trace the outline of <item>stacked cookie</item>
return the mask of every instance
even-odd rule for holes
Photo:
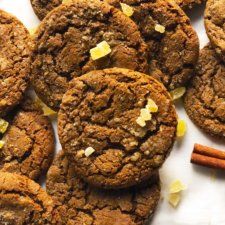
[[[30,61],[32,42],[28,31],[15,17],[1,10],[0,11],[0,42],[1,46],[0,59],[0,154],[0,224],[16,225],[29,224],[50,224],[54,205],[53,201],[41,187],[30,179],[38,180],[43,173],[46,173],[53,159],[54,147],[54,135],[51,122],[48,117],[44,116],[43,112],[34,102],[31,98],[26,96],[28,87],[30,82],[30,69],[31,61]]]
[[[190,23],[189,19],[179,6],[172,2],[163,0],[149,1],[123,1],[75,0],[61,5],[61,1],[36,1],[31,2],[42,20],[31,42],[28,33],[16,19],[2,12],[1,26],[6,35],[1,37],[6,49],[0,54],[8,53],[1,58],[2,86],[0,106],[0,112],[3,117],[3,125],[9,123],[1,137],[3,144],[1,151],[0,176],[3,180],[0,189],[4,213],[0,213],[0,221],[9,224],[57,224],[96,225],[142,225],[153,215],[160,198],[160,183],[158,171],[168,156],[176,139],[177,115],[172,100],[168,91],[186,85],[193,75],[199,52],[198,38]],[[53,131],[50,123],[41,110],[24,95],[31,78],[32,85],[39,98],[49,107],[58,112],[58,134],[63,149],[55,158],[48,172],[46,184],[48,195],[36,184],[24,176],[37,180],[43,172],[47,170],[53,157],[54,143]],[[13,79],[19,84],[12,85]],[[10,40],[3,40],[6,36]],[[13,198],[17,200],[9,203]]]
[[[225,88],[225,41],[225,33],[224,12],[225,2],[223,1],[208,0],[206,5],[205,16],[205,25],[207,34],[211,42],[201,50],[200,57],[196,70],[196,74],[189,86],[184,101],[184,105],[188,115],[197,126],[211,135],[219,137],[225,137],[225,102],[224,98]]]
[[[55,201],[53,224],[100,224],[104,225],[127,224],[144,224],[147,219],[153,215],[160,197],[160,190],[158,170],[162,165],[170,152],[176,137],[177,121],[177,115],[168,91],[185,85],[193,74],[199,51],[199,45],[197,36],[190,24],[188,17],[175,3],[160,0],[149,2],[144,1],[126,2],[123,6],[133,11],[131,19],[127,15],[126,11],[120,12],[121,5],[118,1],[106,2],[95,0],[76,0],[62,4],[53,10],[43,19],[34,36],[34,46],[32,54],[32,84],[37,94],[45,104],[58,112],[58,134],[63,149],[56,157],[47,175],[46,187],[48,192]],[[34,6],[41,6],[38,1],[34,1]]]

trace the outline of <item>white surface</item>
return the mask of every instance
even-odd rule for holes
[[[224,142],[210,137],[204,133],[201,132],[188,118],[182,106],[182,103],[176,104],[178,115],[188,123],[188,131],[185,137],[176,143],[174,149],[161,170],[162,190],[162,194],[163,198],[153,219],[152,225],[225,225],[225,173],[216,171],[198,166],[194,166],[189,162],[194,143],[199,143],[222,149],[225,147]],[[29,29],[37,26],[39,21],[33,12],[30,4],[30,0],[0,0],[0,8],[5,10],[17,16]],[[169,184],[176,179],[180,179],[188,188],[183,193],[182,200],[179,206],[175,209],[170,206],[167,201],[168,189]],[[197,7],[189,13],[194,27],[199,36],[200,42],[202,47],[209,41],[205,33],[203,18],[204,7]],[[60,150],[60,145],[57,141],[57,150]],[[216,174],[216,179],[212,179],[213,174]]]

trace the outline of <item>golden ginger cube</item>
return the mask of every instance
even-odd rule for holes
[[[97,45],[95,48],[90,49],[90,53],[92,60],[96,60],[106,56],[107,55],[111,53],[111,49],[109,44],[105,41],[103,41],[98,44]]]
[[[185,185],[179,180],[176,180],[170,184],[169,192],[171,193],[171,194],[180,192],[186,189]]]
[[[0,118],[0,133],[3,133],[1,134],[5,133],[8,127],[9,123],[3,119]]]
[[[164,33],[165,31],[165,27],[159,24],[156,24],[155,26],[155,30],[160,33]]]
[[[158,111],[158,107],[155,102],[151,99],[149,97],[146,107],[150,112],[154,113]]]
[[[170,94],[172,98],[172,100],[176,100],[182,97],[186,91],[186,88],[184,87],[180,87],[178,88],[177,88],[171,91]]]
[[[124,3],[120,3],[122,11],[126,16],[131,17],[133,15],[134,11],[132,7]]]
[[[181,120],[178,120],[177,128],[177,132],[176,133],[177,137],[183,137],[185,134],[187,129],[186,122],[185,121],[180,119]]]

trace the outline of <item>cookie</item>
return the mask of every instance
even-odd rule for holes
[[[68,160],[63,151],[61,151],[54,160],[53,164],[48,171],[46,185],[48,194],[54,199],[56,205],[56,209],[54,213],[56,219],[51,222],[60,224],[82,225],[84,224],[89,225],[93,224],[110,225],[114,225],[118,224],[123,225],[142,225],[147,219],[153,215],[160,198],[160,188],[158,172],[151,181],[146,182],[140,186],[114,191],[96,189],[90,186],[76,176],[73,170],[73,167]]]
[[[225,13],[224,15],[225,9],[225,1],[223,0],[208,0],[206,6],[204,19],[207,33],[213,47],[215,48],[216,52],[223,60],[225,63]]]
[[[54,206],[52,198],[49,196],[47,194],[38,184],[24,176],[19,175],[5,172],[0,172],[0,224],[14,225],[21,225],[25,224],[34,225],[40,224],[45,225],[49,225],[52,217],[52,213]]]
[[[173,1],[161,0],[148,0],[150,1],[142,0],[107,0],[108,3],[116,7],[121,9],[120,3],[122,2],[132,7],[134,12],[131,18],[135,21],[138,26],[142,36],[148,47],[150,67],[150,71],[149,73],[160,81],[170,90],[174,89],[181,86],[185,86],[193,74],[195,65],[196,65],[199,53],[199,43],[197,35],[191,25],[190,20],[184,12]]]
[[[207,45],[206,47],[201,50],[199,62],[197,68],[196,74],[190,86],[187,90],[184,100],[184,105],[187,113],[193,122],[202,129],[212,135],[216,135],[221,137],[225,137],[225,65],[222,60],[218,58],[214,50],[211,45]]]
[[[35,13],[38,17],[40,20],[44,19],[45,16],[56,7],[60,5],[62,2],[62,0],[30,0]]]
[[[2,116],[20,102],[27,87],[29,79],[30,71],[30,64],[31,42],[29,34],[27,30],[19,20],[13,16],[1,10],[0,11],[0,44],[1,48],[0,55],[0,110],[0,116]]]
[[[42,22],[38,30],[36,38],[36,45],[33,54],[33,85],[38,96],[51,108],[58,110],[63,95],[67,89],[69,81],[73,78],[81,75],[91,70],[112,67],[123,67],[140,71],[147,71],[148,67],[146,51],[147,47],[141,38],[135,23],[118,10],[105,3],[95,0],[76,0],[69,4],[63,4],[51,12]],[[97,60],[91,58],[90,50],[96,47],[101,42],[105,40],[111,49],[111,53]]]
[[[174,0],[176,4],[179,4],[177,5],[183,9],[183,10],[187,10],[192,8],[197,5],[199,5],[205,2],[205,0]]]
[[[176,113],[170,97],[163,85],[153,78],[147,75],[126,69],[115,69],[95,70],[71,81],[70,87],[63,98],[58,117],[58,131],[61,144],[73,163],[77,174],[94,186],[99,186],[105,188],[121,188],[131,186],[148,179],[163,163],[170,151],[175,138],[177,119]],[[153,114],[148,114],[148,101],[157,108]],[[143,114],[147,114],[142,116],[148,120],[145,125],[140,117]],[[146,118],[150,115],[153,118]]]
[[[9,116],[3,119],[9,122],[9,125],[6,132],[0,135],[0,137],[4,144],[0,152],[0,170],[3,171],[22,174],[27,176],[32,179],[37,179],[40,177],[41,173],[46,171],[49,167],[52,161],[54,150],[54,135],[52,126],[51,122],[48,118],[43,115],[42,111],[37,108],[28,98],[24,103],[17,107]]]

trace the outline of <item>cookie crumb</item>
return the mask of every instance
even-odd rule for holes
[[[186,91],[186,88],[184,87],[181,87],[177,88],[171,91],[170,93],[172,100],[176,100],[182,97]]]
[[[97,46],[91,49],[90,48],[90,53],[92,60],[96,60],[106,56],[107,55],[111,53],[111,49],[109,44],[105,41],[103,41],[98,44],[97,45]]]
[[[142,127],[145,127],[146,125],[146,124],[145,120],[141,117],[140,116],[136,119],[136,123]]]
[[[91,147],[89,147],[85,149],[84,153],[86,157],[88,157],[94,153],[95,151],[95,149]]]
[[[177,129],[177,133],[176,131],[177,137],[183,137],[185,134],[187,129],[186,122],[184,120],[180,119],[178,120]]]
[[[5,143],[4,141],[0,140],[0,149],[2,149]]]
[[[85,154],[85,151],[83,150],[81,150],[77,152],[77,157],[80,158]]]
[[[122,11],[126,16],[131,17],[133,15],[134,11],[132,7],[124,3],[120,3]]]
[[[136,152],[131,156],[130,160],[134,162],[138,160],[141,156],[142,155],[138,152]]]
[[[155,30],[160,33],[165,33],[165,27],[159,24],[156,24],[155,26]]]
[[[150,150],[149,152],[148,150],[144,152],[145,155],[149,155],[150,154]]]
[[[0,119],[0,133],[4,134],[6,131],[8,127],[9,123],[5,120],[1,118]]]
[[[158,107],[154,101],[150,98],[149,97],[146,107],[150,112],[154,113],[158,111]]]

